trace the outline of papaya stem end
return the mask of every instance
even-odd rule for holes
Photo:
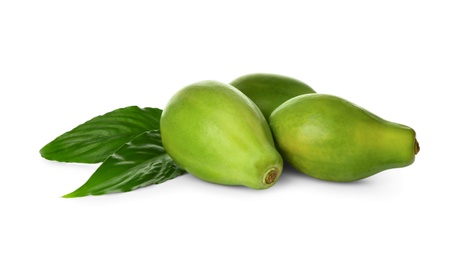
[[[276,180],[278,173],[276,169],[271,169],[265,176],[264,182],[267,184],[271,184],[272,183]]]

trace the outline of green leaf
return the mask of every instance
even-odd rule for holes
[[[43,147],[40,151],[41,156],[49,160],[53,160],[62,162],[95,163],[102,162],[122,145],[129,141],[138,135],[146,131],[159,129],[159,122],[162,110],[155,108],[140,108],[136,106],[124,107],[94,118],[78,126],[72,130],[63,134]]]
[[[79,197],[91,195],[99,195],[120,192],[125,192],[153,184],[158,184],[174,178],[184,174],[186,171],[176,164],[165,151],[162,145],[159,130],[148,131],[136,137],[121,147],[105,161],[103,163],[88,180],[88,181],[75,191],[64,196],[66,198]]]

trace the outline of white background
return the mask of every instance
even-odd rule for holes
[[[7,1],[0,2],[0,106],[1,120],[0,259],[421,259],[459,259],[460,225],[459,203],[460,193],[458,124],[460,73],[460,8],[452,1],[255,1]],[[209,184],[187,175],[163,184],[121,194],[75,199],[59,198],[85,182],[98,165],[65,164],[47,161],[40,157],[38,150],[54,138],[93,117],[129,105],[163,108],[170,97],[180,88],[200,80],[210,79],[228,82],[239,76],[255,72],[278,73],[302,80],[319,92],[341,96],[388,120],[408,125],[416,130],[421,149],[414,164],[405,168],[389,170],[355,183],[340,184],[315,180],[290,169],[285,170],[277,185],[263,191]]]

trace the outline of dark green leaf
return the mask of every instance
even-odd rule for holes
[[[109,156],[116,151],[119,147],[145,131],[159,129],[159,122],[162,110],[155,108],[140,108],[136,106],[124,107],[94,118],[82,124],[58,137],[40,150],[40,154],[46,159],[64,162],[93,163],[103,162]]]
[[[158,184],[174,178],[186,172],[174,162],[165,151],[162,145],[159,130],[152,130],[139,135],[121,147],[104,162],[94,173],[85,184],[73,192],[64,196],[66,198],[79,197],[91,195],[99,195],[120,192],[125,192],[153,184]]]

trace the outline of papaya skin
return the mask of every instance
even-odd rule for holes
[[[215,81],[202,81],[190,85],[182,89],[173,96],[165,107],[160,120],[160,129],[165,150],[177,163],[194,176],[209,182],[226,185],[242,185],[254,189],[267,189],[276,183],[281,173],[283,165],[282,157],[275,148],[273,138],[267,122],[255,104],[237,89],[227,84]]]
[[[315,92],[312,88],[305,83],[296,79],[289,77],[275,74],[259,73],[245,75],[233,80],[230,84],[240,90],[254,102],[259,108],[268,122],[270,114],[280,105],[286,101],[296,96]]]
[[[306,94],[291,99],[279,106],[270,116],[270,125],[278,148],[284,159],[295,168],[304,173],[318,179],[339,182],[349,182],[362,179],[388,169],[408,166],[414,162],[415,156],[419,149],[415,131],[410,127],[385,120],[366,110],[346,100],[335,96],[323,94]]]

